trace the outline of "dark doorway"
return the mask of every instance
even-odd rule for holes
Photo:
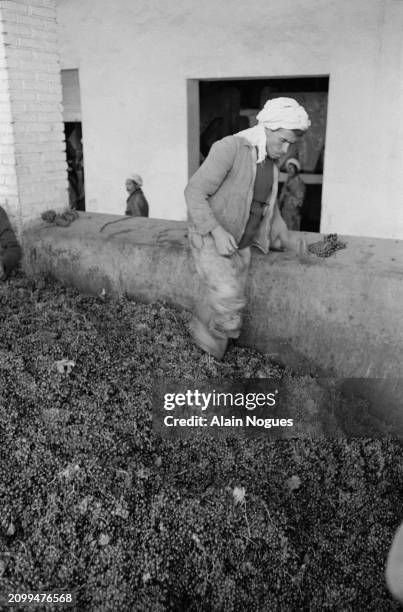
[[[296,157],[301,165],[300,177],[306,185],[305,199],[301,211],[301,230],[319,232],[320,226],[327,109],[329,76],[317,76],[315,77],[306,77],[222,80],[198,80],[199,96],[199,161],[193,161],[193,167],[202,163],[214,142],[225,136],[256,125],[256,115],[268,99],[280,96],[293,97],[306,108],[312,123],[311,128],[296,146],[290,148],[287,158],[283,160],[280,177],[280,189],[286,178],[285,164],[288,158]]]
[[[82,134],[82,127],[81,122],[65,122],[64,126],[66,145],[66,152],[68,167],[69,199],[69,204],[71,208],[81,211],[85,211],[84,166],[83,159]]]

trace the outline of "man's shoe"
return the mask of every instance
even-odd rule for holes
[[[227,338],[216,338],[210,333],[203,323],[202,323],[194,316],[189,323],[189,331],[196,345],[204,351],[220,361],[224,356],[227,346]]]

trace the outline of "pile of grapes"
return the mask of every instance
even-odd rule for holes
[[[403,455],[401,445],[394,440],[334,439],[279,440],[195,437],[184,440],[167,440],[152,433],[152,390],[158,379],[194,380],[284,377],[286,372],[255,351],[233,346],[220,364],[195,348],[186,331],[189,314],[160,303],[147,305],[108,296],[86,296],[45,279],[28,279],[21,275],[0,285],[0,591],[28,593],[74,590],[78,608],[82,612],[192,610],[254,611],[315,610],[397,610],[384,585],[384,563],[392,536],[403,515]],[[315,381],[301,380],[298,397],[312,397]]]

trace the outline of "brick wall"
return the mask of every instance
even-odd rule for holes
[[[0,204],[4,206],[19,228],[39,217],[40,213],[50,208],[60,210],[68,205],[67,174],[62,112],[62,93],[58,50],[55,0],[0,0]]]

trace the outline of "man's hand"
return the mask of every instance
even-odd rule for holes
[[[302,234],[295,232],[290,232],[288,231],[281,234],[273,243],[273,247],[277,247],[282,246],[287,250],[293,251],[300,255],[307,253],[307,246],[305,238]]]
[[[217,226],[217,227],[213,229],[211,233],[214,239],[217,250],[221,256],[231,256],[238,248],[234,237],[221,226]]]
[[[284,245],[287,250],[290,250],[302,255],[307,253],[307,245],[306,240],[304,236],[298,233],[289,233],[288,238],[285,242]]]

